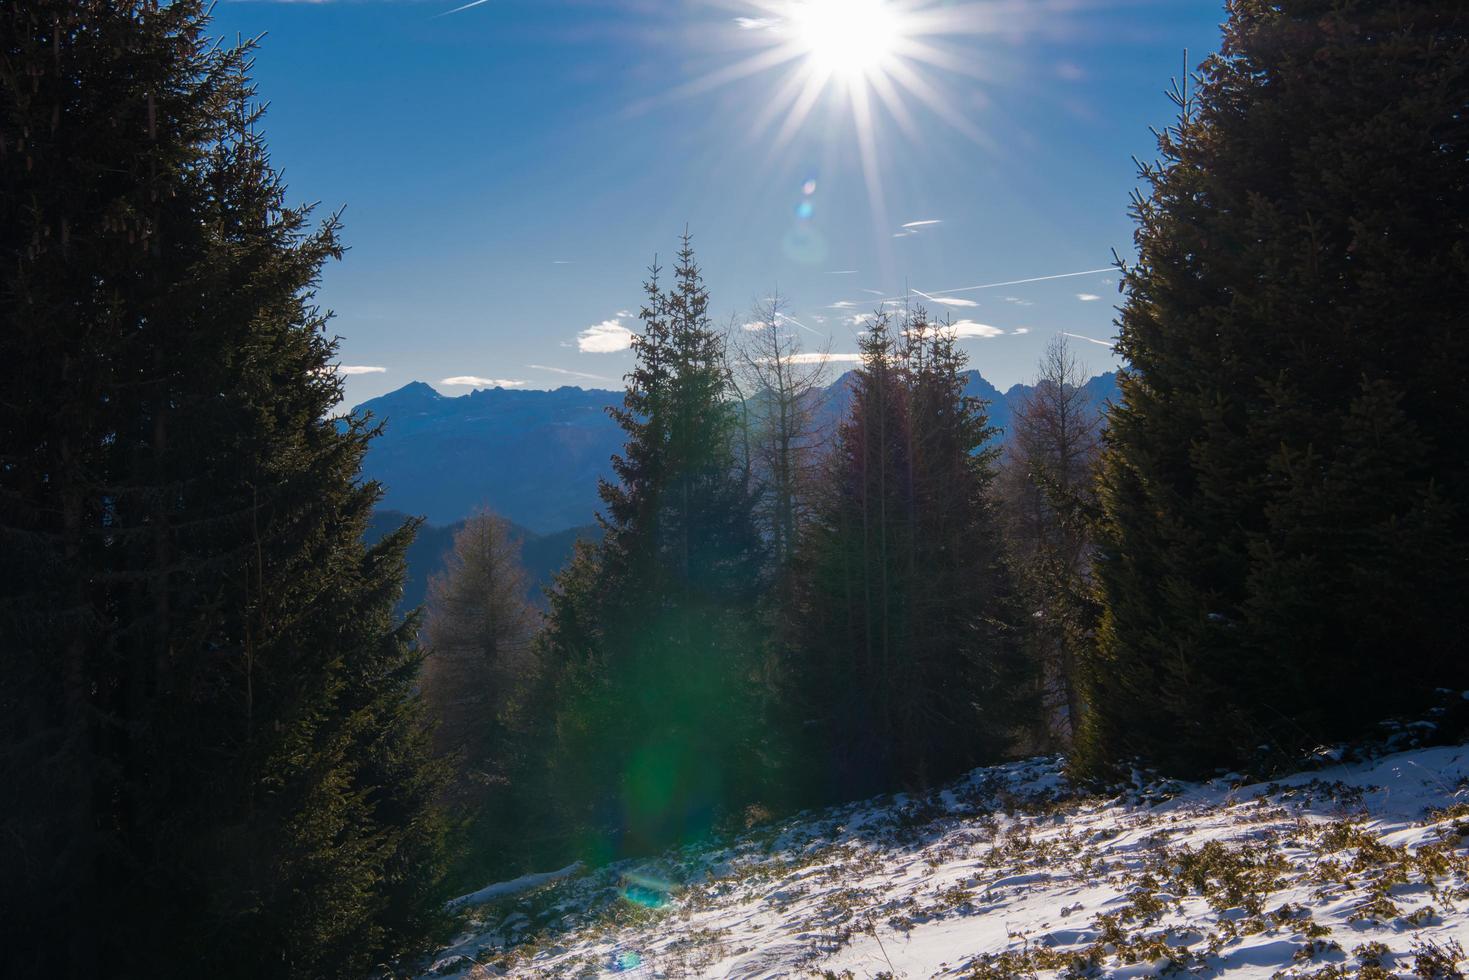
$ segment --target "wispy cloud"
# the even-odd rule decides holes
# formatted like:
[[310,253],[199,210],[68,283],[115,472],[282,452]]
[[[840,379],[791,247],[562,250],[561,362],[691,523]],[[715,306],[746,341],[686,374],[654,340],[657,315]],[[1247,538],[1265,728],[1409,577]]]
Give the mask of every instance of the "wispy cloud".
[[522,380],[506,379],[492,379],[469,375],[464,376],[456,376],[442,379],[440,383],[445,386],[461,386],[477,388],[514,388],[524,386],[527,382]]
[[923,219],[904,223],[901,227],[905,229],[914,229],[936,225],[942,223],[942,219]]
[[387,368],[380,366],[352,365],[337,365],[336,372],[341,375],[350,376],[386,373]]
[[848,309],[855,308],[859,304],[853,301],[841,300],[828,305],[828,308],[833,309]]
[[1072,333],[1062,331],[1060,335],[1080,340],[1110,348],[1116,347],[1112,342]]
[[1003,335],[1007,331],[990,325],[976,322],[971,320],[963,319],[948,325],[958,338],[975,338],[988,339]]
[[1102,298],[1100,295],[1089,293],[1076,293],[1076,298],[1082,302],[1093,302],[1098,301]]
[[780,24],[779,18],[765,17],[754,17],[742,16],[735,18],[736,25],[743,30],[771,30]]
[[858,270],[832,270],[825,273],[829,275],[853,275],[858,274]]
[[1010,331],[1014,335],[1024,335],[1030,333],[1030,328],[1026,327],[1020,327]]
[[1033,302],[1022,299],[1018,297],[1008,296],[1004,298],[1005,302],[1024,307],[1034,306]]
[[634,334],[617,319],[609,319],[593,325],[580,332],[577,337],[578,349],[584,353],[612,353],[628,349],[631,345]]
[[564,376],[593,380],[613,382],[615,380],[605,376],[539,364],[528,364],[526,368]]

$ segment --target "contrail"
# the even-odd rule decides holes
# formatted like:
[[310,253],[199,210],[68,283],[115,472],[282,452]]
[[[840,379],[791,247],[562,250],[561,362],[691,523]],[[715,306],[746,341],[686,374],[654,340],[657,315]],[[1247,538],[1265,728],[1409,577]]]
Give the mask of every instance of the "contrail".
[[1058,333],[1063,336],[1081,340],[1107,347],[1110,349],[1115,349],[1114,343],[1063,331]]
[[[527,364],[528,368],[562,375],[592,380],[613,381],[614,379],[600,375],[581,372],[538,364]],[[478,0],[478,2],[486,2],[486,0]]]
[[[1107,272],[1116,272],[1115,266],[1106,268],[1029,278],[1024,279],[947,289],[937,291],[938,295],[948,295],[956,293],[989,289],[1017,285],[1099,274]],[[891,298],[901,300],[901,296]],[[914,288],[912,292],[919,293]]]
[[777,316],[782,319],[790,322],[801,328],[819,336],[826,337],[826,335],[814,329],[809,327],[797,320],[783,313],[777,312]]
[[478,6],[490,1],[488,0],[470,0],[472,1],[463,5],[436,15],[436,17],[442,17]]

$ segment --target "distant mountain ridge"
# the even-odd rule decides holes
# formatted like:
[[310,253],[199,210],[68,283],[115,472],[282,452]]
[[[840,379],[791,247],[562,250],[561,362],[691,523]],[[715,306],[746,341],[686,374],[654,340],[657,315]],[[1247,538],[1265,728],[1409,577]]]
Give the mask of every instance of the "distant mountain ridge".
[[[526,572],[527,598],[537,606],[545,606],[544,591],[571,556],[578,540],[598,541],[601,536],[601,528],[595,525],[572,528],[542,536],[514,524],[509,529],[512,537],[520,543],[520,560]],[[407,573],[398,606],[401,614],[426,602],[430,578],[443,570],[456,533],[465,525],[463,520],[442,526],[427,524],[421,526],[406,554]],[[402,526],[410,516],[393,510],[377,510],[372,514],[365,540],[371,543]]]
[[[539,536],[591,524],[600,503],[597,493],[598,479],[611,477],[610,457],[622,449],[623,433],[606,410],[622,404],[622,391],[565,387],[549,390],[480,389],[462,396],[445,396],[424,382],[415,382],[354,407],[353,414],[383,423],[383,434],[369,445],[363,474],[382,483],[386,492],[380,508],[425,517],[431,525],[452,525],[484,505]],[[975,371],[969,371],[966,393],[990,402],[990,423],[1007,432],[1015,409],[1033,388],[1017,384],[1002,393]],[[847,406],[852,374],[848,371],[826,389],[822,416],[837,419]],[[1110,372],[1093,378],[1085,385],[1098,409],[1117,398],[1116,373]]]

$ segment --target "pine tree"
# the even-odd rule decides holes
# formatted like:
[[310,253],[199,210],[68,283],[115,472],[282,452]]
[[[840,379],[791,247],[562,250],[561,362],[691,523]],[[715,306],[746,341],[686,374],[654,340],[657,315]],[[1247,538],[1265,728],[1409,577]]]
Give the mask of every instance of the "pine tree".
[[625,407],[613,413],[627,434],[625,452],[612,460],[617,482],[603,482],[603,542],[578,556],[553,595],[545,656],[564,680],[558,758],[576,824],[594,829],[611,852],[636,852],[706,832],[717,813],[749,799],[757,767],[759,702],[754,682],[756,639],[749,632],[765,559],[753,517],[754,498],[735,452],[736,418],[721,338],[709,322],[707,293],[686,235],[670,290],[661,289],[656,264],[646,287],[642,334],[633,342],[638,364],[629,376]]
[[1469,684],[1464,660],[1452,653],[1464,628],[1468,475],[1461,445],[1469,408],[1462,392],[1469,338],[1460,328],[1469,255],[1463,223],[1444,219],[1469,205],[1464,108],[1469,101],[1469,6],[1463,3],[1234,0],[1220,53],[1204,63],[1196,93],[1177,91],[1181,121],[1160,135],[1161,163],[1143,170],[1149,193],[1134,202],[1140,260],[1126,275],[1119,351],[1132,363],[1111,418],[1102,489],[1106,519],[1096,570],[1105,606],[1098,653],[1091,664],[1083,761],[1094,771],[1136,754],[1181,773],[1242,764],[1360,734],[1382,716],[1419,707],[1433,687]]
[[8,659],[0,683],[0,773],[10,798],[0,820],[0,893],[11,935],[0,954],[16,975],[351,976],[424,935],[439,867],[434,778],[414,700],[414,625],[393,620],[410,528],[365,549],[360,540],[378,489],[357,477],[370,429],[328,420],[343,391],[312,295],[322,262],[340,254],[335,219],[311,231],[309,209],[288,207],[257,130],[246,47],[222,50],[205,38],[206,18],[199,4],[33,2],[0,11],[0,382],[5,394],[0,419],[0,634]]

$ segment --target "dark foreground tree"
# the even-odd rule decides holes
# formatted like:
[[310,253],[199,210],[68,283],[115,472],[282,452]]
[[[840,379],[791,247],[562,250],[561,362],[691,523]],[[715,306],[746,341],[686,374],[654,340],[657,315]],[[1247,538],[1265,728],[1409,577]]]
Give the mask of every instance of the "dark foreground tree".
[[1096,569],[1106,607],[1099,651],[1089,667],[1084,760],[1093,771],[1138,754],[1181,774],[1237,765],[1359,734],[1385,715],[1415,709],[1436,686],[1469,686],[1469,661],[1459,652],[1468,622],[1469,460],[1466,456],[1469,274],[1469,5],[1459,0],[1233,0],[1220,53],[1203,64],[1197,94],[1176,93],[1181,121],[1160,136],[1162,163],[1143,172],[1149,191],[1134,202],[1140,260],[1127,274],[1119,351],[1132,363],[1111,419],[1102,492],[1107,519]]
[[1028,685],[1013,622],[1014,606],[990,492],[995,451],[982,448],[991,435],[982,403],[964,396],[963,360],[950,331],[929,324],[920,310],[895,338],[885,315],[876,316],[860,341],[863,357],[801,560],[800,588],[792,608],[791,699],[806,731],[808,771],[801,778],[817,798],[846,799],[901,786],[923,787],[994,758],[1008,748],[1023,716]]
[[755,681],[760,643],[754,615],[765,559],[753,515],[754,499],[734,447],[738,423],[721,338],[707,316],[708,297],[686,236],[670,290],[660,288],[656,266],[650,279],[624,409],[613,413],[628,435],[624,453],[613,460],[617,481],[602,484],[604,540],[580,551],[554,591],[545,643],[548,666],[561,677],[556,770],[572,824],[592,832],[592,853],[633,853],[705,833],[719,813],[749,800],[754,794],[762,734],[758,723],[761,699]]
[[331,365],[336,349],[310,299],[322,262],[339,254],[335,220],[310,230],[309,210],[289,207],[256,130],[245,48],[219,49],[207,37],[200,4],[35,2],[0,9],[0,552],[0,784],[0,886],[7,937],[0,950],[6,976],[315,977],[356,975],[421,937],[440,866],[431,774],[412,687],[417,668],[410,624],[393,620],[409,528],[364,549],[361,537],[378,490],[357,476],[370,431],[327,419],[343,392]]

